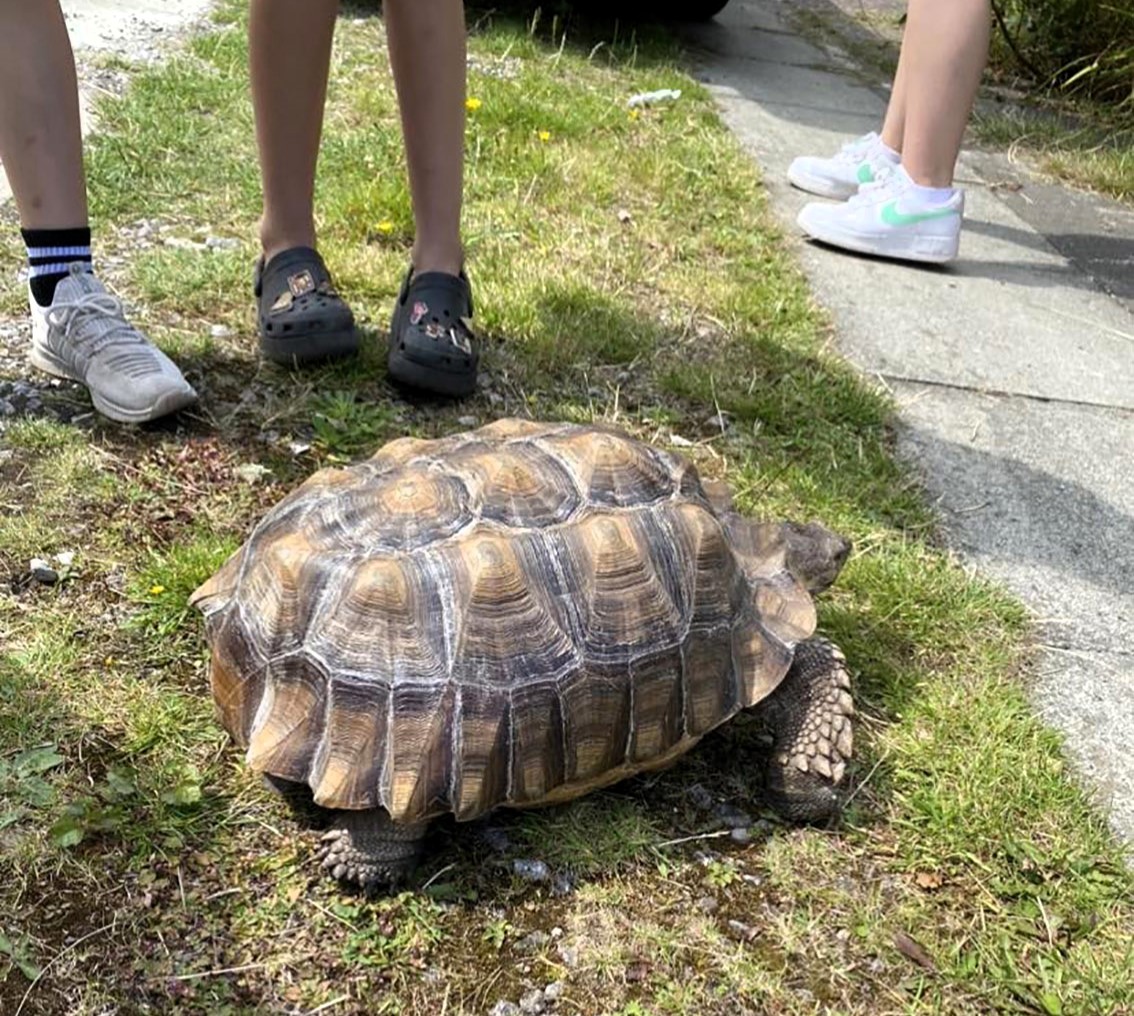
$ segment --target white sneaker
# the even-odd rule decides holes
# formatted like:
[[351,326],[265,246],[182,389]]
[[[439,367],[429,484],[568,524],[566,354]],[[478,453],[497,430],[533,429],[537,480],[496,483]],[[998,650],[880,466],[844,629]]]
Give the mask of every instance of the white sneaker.
[[955,188],[948,199],[940,203],[928,204],[916,194],[917,188],[901,167],[878,182],[864,186],[857,194],[841,204],[808,203],[800,213],[796,222],[813,238],[834,246],[858,252],[903,260],[940,263],[957,257],[964,209],[964,193]]
[[125,319],[121,301],[109,293],[84,264],[72,264],[69,275],[58,283],[51,307],[42,308],[28,293],[33,325],[30,361],[35,367],[54,375],[86,384],[97,411],[116,421],[130,423],[145,422],[172,413],[194,402],[198,395],[184,379],[176,365]]
[[795,158],[788,169],[788,179],[797,188],[822,197],[844,200],[858,192],[860,186],[874,182],[897,164],[895,156],[884,146],[879,135],[873,132],[845,144],[837,154],[830,158],[803,156]]

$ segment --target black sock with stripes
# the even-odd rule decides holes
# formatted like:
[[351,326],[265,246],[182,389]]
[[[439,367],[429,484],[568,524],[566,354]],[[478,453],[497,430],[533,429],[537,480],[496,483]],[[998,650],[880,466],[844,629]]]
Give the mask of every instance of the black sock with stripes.
[[29,268],[29,284],[33,298],[40,307],[45,308],[52,304],[58,282],[68,274],[71,264],[78,263],[87,265],[89,270],[92,262],[91,247],[91,231],[89,227],[65,229],[24,229],[22,233],[27,249]]

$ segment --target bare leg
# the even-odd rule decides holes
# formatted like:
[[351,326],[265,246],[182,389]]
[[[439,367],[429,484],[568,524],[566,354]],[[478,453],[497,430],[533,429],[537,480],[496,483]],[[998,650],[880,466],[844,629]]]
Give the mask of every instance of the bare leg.
[[253,98],[264,195],[261,240],[266,260],[291,247],[315,247],[314,188],[338,0],[252,0],[250,16],[250,59]]
[[953,0],[949,4],[935,0],[910,0],[898,76],[902,74],[901,62],[909,64],[904,87],[905,116],[900,148],[907,173],[918,185],[940,188],[951,186],[963,135],[987,60],[991,25],[990,0]]
[[908,50],[903,41],[899,55],[899,59],[883,126],[881,136],[883,143],[896,152],[901,152],[903,147],[906,115],[906,95],[910,62],[908,55]]
[[436,271],[456,275],[464,262],[459,230],[462,204],[466,71],[466,38],[463,0],[386,0],[385,12],[390,58],[398,94],[405,141],[416,228],[413,263],[417,273]]
[[24,229],[61,229],[85,227],[88,220],[76,74],[70,42],[59,4],[45,0],[29,4],[20,0],[0,0],[0,156],[14,194]]
[[768,770],[768,790],[776,808],[792,821],[824,821],[837,812],[839,805],[838,786],[842,782],[853,747],[852,719],[854,711],[850,690],[850,679],[841,651],[825,639],[813,638],[797,646],[794,663],[776,691],[753,709],[771,722],[774,738],[773,756]]

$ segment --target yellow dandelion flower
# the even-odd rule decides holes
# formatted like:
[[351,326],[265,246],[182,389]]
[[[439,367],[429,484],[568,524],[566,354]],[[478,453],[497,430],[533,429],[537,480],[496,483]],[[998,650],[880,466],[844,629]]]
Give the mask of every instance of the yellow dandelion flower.
[[165,587],[159,584],[155,584],[149,588],[149,594],[153,596],[158,596],[165,592]]
[[114,656],[107,656],[104,660],[104,666],[111,667],[115,662]]
[[537,133],[538,138],[541,143],[546,143],[550,141],[551,136],[550,131],[542,130]]
[[480,99],[473,97],[468,97],[465,101],[466,110],[470,112],[475,112],[482,106],[482,102]]
[[639,119],[640,115],[640,110],[635,108],[629,111],[628,116],[629,121],[635,121]]
[[394,232],[395,224],[391,221],[385,220],[378,223],[376,227],[377,232],[383,235],[390,235]]

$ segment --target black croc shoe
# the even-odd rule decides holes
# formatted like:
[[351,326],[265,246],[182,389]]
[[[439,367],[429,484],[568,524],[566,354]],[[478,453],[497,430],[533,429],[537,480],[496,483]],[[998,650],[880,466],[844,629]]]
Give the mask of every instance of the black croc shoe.
[[388,363],[389,376],[400,385],[443,396],[465,396],[475,392],[479,357],[478,341],[471,328],[473,305],[468,279],[462,271],[459,277],[440,272],[429,272],[416,275],[410,267],[392,316]]
[[297,247],[278,253],[266,265],[262,257],[255,266],[254,291],[258,301],[259,342],[261,351],[266,358],[276,363],[292,364],[345,357],[357,353],[358,341],[352,311],[335,290],[328,271],[320,255],[313,248]]

